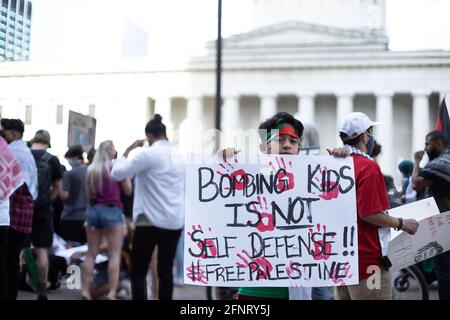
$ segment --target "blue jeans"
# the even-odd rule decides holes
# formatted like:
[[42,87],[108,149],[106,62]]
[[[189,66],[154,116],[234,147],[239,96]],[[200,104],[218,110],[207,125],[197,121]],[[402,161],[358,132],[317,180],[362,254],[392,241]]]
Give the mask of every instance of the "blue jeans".
[[119,226],[123,223],[123,211],[119,208],[115,206],[109,206],[95,205],[93,206],[88,206],[86,210],[86,226],[90,228],[99,229],[107,229]]
[[312,290],[311,296],[312,300],[334,300],[333,287],[313,287]]
[[437,277],[438,284],[439,300],[450,300],[450,251],[448,251],[435,257],[434,258],[434,270]]

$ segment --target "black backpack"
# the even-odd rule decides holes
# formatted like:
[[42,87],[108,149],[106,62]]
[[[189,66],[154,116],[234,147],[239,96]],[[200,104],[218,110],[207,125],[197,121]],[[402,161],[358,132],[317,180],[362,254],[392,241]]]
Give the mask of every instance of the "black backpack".
[[51,203],[51,197],[52,177],[51,168],[49,162],[52,156],[52,155],[46,152],[40,157],[36,152],[32,152],[36,162],[38,177],[38,196],[34,203],[34,207],[42,207]]

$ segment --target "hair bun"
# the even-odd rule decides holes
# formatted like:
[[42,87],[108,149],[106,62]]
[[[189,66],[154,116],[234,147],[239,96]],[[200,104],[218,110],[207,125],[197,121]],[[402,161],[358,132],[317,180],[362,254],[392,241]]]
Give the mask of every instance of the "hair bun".
[[162,116],[159,114],[155,114],[152,120],[154,121],[152,122],[157,122],[161,123],[162,121]]

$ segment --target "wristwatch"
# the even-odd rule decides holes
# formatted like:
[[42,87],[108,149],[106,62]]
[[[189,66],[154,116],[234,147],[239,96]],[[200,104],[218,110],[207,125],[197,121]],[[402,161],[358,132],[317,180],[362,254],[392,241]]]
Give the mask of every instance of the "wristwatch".
[[401,218],[399,218],[399,225],[395,228],[394,229],[394,230],[399,231],[402,229],[403,225],[403,219]]

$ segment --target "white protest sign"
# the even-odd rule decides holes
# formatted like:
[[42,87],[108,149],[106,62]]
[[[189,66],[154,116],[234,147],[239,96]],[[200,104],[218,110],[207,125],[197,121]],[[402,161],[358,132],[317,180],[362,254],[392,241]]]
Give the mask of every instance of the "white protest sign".
[[186,175],[185,230],[185,283],[197,285],[226,286],[266,286],[303,287],[349,285],[358,283],[358,266],[357,223],[353,158],[339,159],[327,156],[272,156],[262,155],[253,164],[243,163],[241,158],[227,160],[194,158],[193,164],[187,165]]
[[413,235],[403,232],[389,243],[388,257],[392,263],[393,270],[399,270],[450,250],[450,211],[432,216],[419,221],[419,227],[417,233]]
[[[434,198],[430,197],[425,199],[394,208],[388,211],[389,215],[396,218],[410,219],[414,219],[420,221],[429,217],[436,215],[440,213]],[[391,240],[398,236],[403,231],[397,231],[391,228]]]

